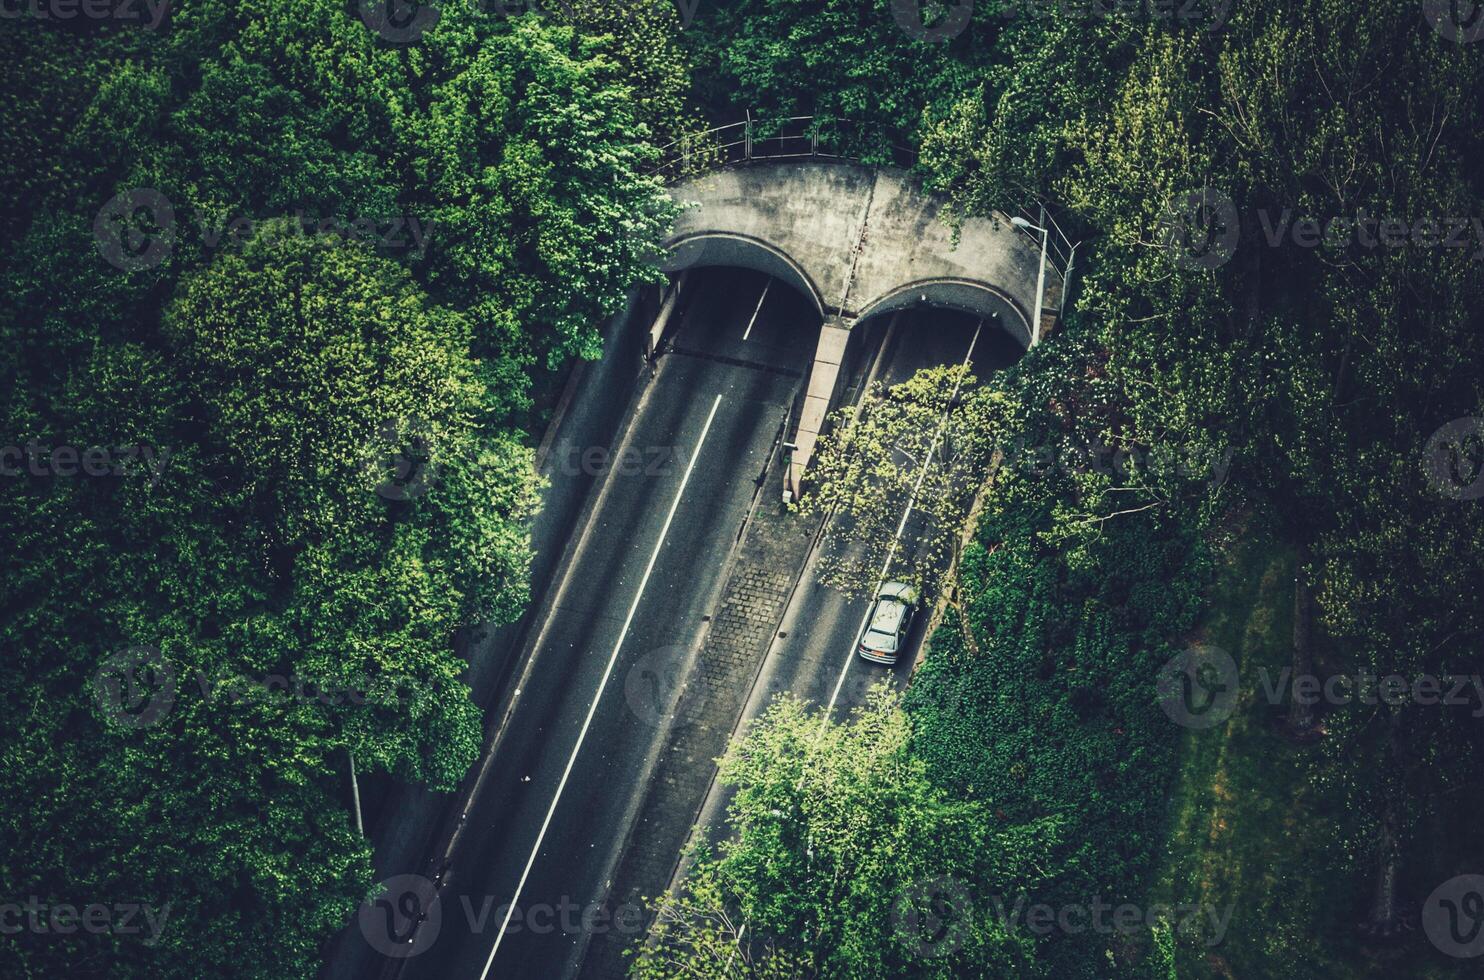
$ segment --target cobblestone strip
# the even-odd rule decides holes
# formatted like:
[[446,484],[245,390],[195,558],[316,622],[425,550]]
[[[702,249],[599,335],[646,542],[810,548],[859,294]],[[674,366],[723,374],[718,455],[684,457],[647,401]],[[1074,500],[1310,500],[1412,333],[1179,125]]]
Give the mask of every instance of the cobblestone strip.
[[[784,465],[773,467],[705,637],[698,660],[678,700],[682,709],[673,726],[620,859],[607,904],[615,908],[625,901],[643,906],[647,931],[653,897],[665,890],[712,782],[717,760],[724,753],[806,558],[817,522],[785,514],[780,503]],[[606,934],[594,936],[578,976],[595,980],[622,980],[630,961],[622,951],[641,937]]]

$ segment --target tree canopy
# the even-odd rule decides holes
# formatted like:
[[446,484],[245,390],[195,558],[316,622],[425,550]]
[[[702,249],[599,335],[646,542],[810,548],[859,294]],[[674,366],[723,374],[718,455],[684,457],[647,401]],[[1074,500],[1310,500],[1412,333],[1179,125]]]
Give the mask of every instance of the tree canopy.
[[437,20],[400,27],[361,17],[362,5],[283,0],[181,0],[159,31],[117,24],[78,34],[32,18],[5,18],[0,47],[12,89],[29,93],[0,123],[7,211],[0,268],[0,336],[8,491],[3,496],[6,679],[0,862],[10,895],[82,907],[102,896],[162,910],[159,933],[7,936],[9,969],[22,975],[306,977],[370,886],[370,850],[350,815],[349,767],[452,789],[475,758],[482,728],[452,641],[466,627],[512,622],[527,603],[528,529],[540,488],[532,464],[537,398],[564,364],[600,354],[599,330],[636,285],[657,280],[652,258],[673,208],[650,170],[655,134],[676,129],[687,78],[673,53],[677,22],[659,17],[644,30],[446,5]]

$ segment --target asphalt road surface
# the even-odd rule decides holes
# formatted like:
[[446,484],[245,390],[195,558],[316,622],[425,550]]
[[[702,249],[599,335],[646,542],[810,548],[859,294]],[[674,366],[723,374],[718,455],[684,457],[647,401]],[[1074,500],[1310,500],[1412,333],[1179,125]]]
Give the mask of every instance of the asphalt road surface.
[[402,965],[405,978],[554,978],[575,974],[584,940],[597,928],[633,927],[599,906],[661,740],[667,688],[655,681],[695,651],[703,623],[724,580],[727,560],[757,489],[753,480],[762,470],[800,385],[818,335],[817,317],[796,294],[777,286],[760,305],[765,279],[758,274],[718,270],[693,273],[680,323],[618,449],[611,454],[576,454],[556,465],[610,467],[594,518],[558,588],[553,613],[535,627],[535,645],[495,744],[495,767],[468,814],[463,843],[442,889],[436,939]]
[[[854,655],[854,647],[870,603],[865,599],[851,599],[819,583],[813,573],[817,550],[779,630],[782,635],[775,643],[752,702],[785,690],[820,705],[832,705],[837,720],[862,703],[871,685],[885,681],[901,688],[910,674],[927,616],[921,610],[912,628],[909,644],[892,667],[868,662]],[[910,311],[899,317],[882,350],[877,380],[887,385],[901,383],[921,369],[968,361],[971,372],[979,379],[1007,366],[1019,355],[1019,348],[988,324],[981,329],[977,318],[948,311],[927,309]],[[911,555],[917,522],[909,519],[902,536],[901,552]],[[758,704],[750,703],[745,718],[751,718]],[[930,605],[934,597],[926,596],[924,605]]]
[[[516,671],[513,694],[495,735],[491,772],[471,804],[452,863],[442,879],[436,918],[424,920],[404,949],[417,955],[387,962],[386,975],[413,980],[428,978],[543,980],[575,976],[594,933],[639,930],[638,913],[605,904],[626,833],[635,820],[679,690],[674,680],[696,656],[707,617],[717,603],[741,527],[758,494],[757,478],[775,452],[785,419],[801,390],[818,335],[818,316],[801,295],[758,274],[733,270],[693,270],[658,372],[641,396],[614,452],[565,449],[556,469],[601,477],[594,513],[553,585],[549,607],[532,623],[529,652]],[[816,584],[808,566],[742,718],[754,718],[777,690],[789,690],[843,713],[863,700],[868,684],[883,678],[903,684],[921,638],[921,617],[895,669],[869,664],[852,656],[865,605]],[[981,330],[973,317],[922,309],[861,324],[846,357],[847,399],[871,379],[897,383],[921,368],[971,359],[981,375],[1012,360],[1019,350],[993,327]],[[701,823],[714,835],[724,798],[713,788]]]
[[[895,666],[875,664],[855,655],[855,646],[870,604],[866,598],[851,598],[818,582],[816,567],[820,554],[818,547],[810,556],[799,587],[787,609],[742,716],[737,734],[763,713],[776,695],[787,691],[815,705],[830,706],[833,719],[844,720],[852,709],[864,703],[872,686],[885,683],[899,690],[905,687],[921,644],[932,595],[927,597],[914,622]],[[887,385],[903,382],[920,369],[969,361],[970,373],[980,380],[1012,364],[1022,353],[1017,345],[995,327],[968,315],[933,309],[905,311],[881,338],[875,366],[875,379]],[[695,836],[714,844],[725,836],[724,813],[732,793],[714,783],[699,817]],[[910,555],[917,522],[909,518],[903,533],[903,550]],[[676,876],[682,875],[689,862],[682,862]]]

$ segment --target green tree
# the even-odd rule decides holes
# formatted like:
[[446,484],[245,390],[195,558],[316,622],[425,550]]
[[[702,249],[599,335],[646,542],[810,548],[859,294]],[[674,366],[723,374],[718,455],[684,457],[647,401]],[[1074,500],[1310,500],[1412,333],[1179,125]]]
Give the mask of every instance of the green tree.
[[[10,79],[38,97],[0,123],[10,221],[0,231],[0,405],[8,445],[35,446],[44,464],[53,446],[149,448],[149,463],[118,477],[35,475],[23,466],[1,501],[9,615],[2,632],[15,664],[0,684],[0,765],[12,790],[0,810],[6,887],[50,904],[120,900],[171,906],[162,937],[25,934],[16,941],[22,974],[304,977],[370,886],[369,848],[349,822],[347,763],[445,789],[456,783],[476,753],[481,727],[451,643],[466,625],[509,622],[526,602],[527,524],[535,499],[529,432],[534,396],[570,358],[597,356],[599,329],[635,285],[657,277],[651,260],[674,207],[653,177],[649,124],[670,112],[680,67],[636,40],[617,57],[612,39],[534,17],[507,19],[457,4],[417,43],[380,38],[351,6],[294,0],[182,0],[165,31],[111,30],[75,35],[27,18],[6,20],[0,39]],[[174,705],[151,726],[120,730],[107,707],[132,646],[153,647],[175,682]],[[148,262],[116,268],[94,230],[106,201],[153,189],[174,212],[128,219],[165,247]],[[294,676],[356,697],[336,703],[243,691],[246,680]],[[294,218],[378,223],[369,242],[297,232]],[[663,91],[633,96],[644,68]],[[380,241],[397,219],[404,246]],[[410,241],[411,218],[427,233]]]
[[[925,369],[903,383],[889,387],[878,384],[859,405],[845,407],[834,413],[810,470],[810,481],[799,507],[804,514],[831,515],[818,564],[820,579],[843,591],[862,594],[873,587],[886,566],[886,577],[914,583],[922,594],[935,595],[954,556],[974,493],[987,477],[1000,427],[997,423],[1005,394],[977,387],[976,379],[959,366]],[[896,534],[909,505],[914,518],[902,539]]]
[[289,645],[262,663],[289,656],[311,675],[334,678],[412,677],[427,687],[403,715],[366,712],[353,725],[356,757],[445,788],[453,786],[474,758],[479,729],[447,637],[462,626],[512,621],[524,607],[529,556],[524,528],[536,505],[531,453],[506,433],[485,434],[476,425],[486,398],[469,357],[470,327],[461,315],[429,303],[398,265],[331,237],[303,235],[292,222],[270,223],[238,254],[226,254],[183,284],[162,325],[199,416],[211,433],[209,471],[216,472],[221,524],[252,526],[250,565],[263,570],[270,604],[278,604]]
[[700,855],[679,898],[660,900],[655,948],[639,957],[632,975],[653,978],[680,976],[941,977],[1036,976],[1027,939],[999,920],[996,900],[1037,882],[1039,855],[1056,834],[1057,820],[1032,821],[1022,826],[996,826],[979,804],[950,799],[927,779],[924,764],[911,753],[911,725],[891,692],[878,688],[846,724],[832,724],[796,699],[781,696],[730,751],[718,777],[736,790],[726,817],[733,835],[716,856]]
[[[968,94],[929,130],[924,158],[969,214],[1041,196],[1063,207],[1064,223],[1090,231],[1072,322],[1106,351],[1105,375],[1136,439],[1216,440],[1236,448],[1234,497],[1299,553],[1293,669],[1299,673],[1360,669],[1408,676],[1432,668],[1471,631],[1440,611],[1468,606],[1457,578],[1422,570],[1472,536],[1464,512],[1442,513],[1420,482],[1417,457],[1433,431],[1479,405],[1471,333],[1478,331],[1480,281],[1469,251],[1444,249],[1412,234],[1426,218],[1477,214],[1481,196],[1466,161],[1480,153],[1477,91],[1484,65],[1478,50],[1439,39],[1411,2],[1373,4],[1363,18],[1332,2],[1237,4],[1220,32],[1165,31],[1120,19],[1074,25],[1052,17],[1022,30],[1013,82]],[[1360,871],[1373,856],[1378,899],[1369,913],[1374,933],[1396,932],[1398,858],[1419,844],[1417,797],[1441,798],[1410,760],[1429,756],[1428,741],[1460,745],[1409,707],[1399,715],[1333,718],[1347,752],[1362,744],[1372,763],[1355,768],[1362,783],[1330,782],[1368,826],[1369,840],[1349,847]],[[1231,250],[1191,264],[1165,234],[1182,194],[1205,187],[1230,202]],[[1377,227],[1356,228],[1368,216],[1406,221],[1408,240],[1400,248],[1376,242]],[[1314,732],[1322,716],[1295,701],[1286,726],[1299,736]],[[1318,222],[1318,241],[1301,241],[1303,219]],[[1402,543],[1402,526],[1419,535]]]
[[[468,355],[470,326],[459,314],[432,304],[398,265],[352,243],[300,234],[294,224],[278,223],[184,279],[164,319],[160,353],[129,345],[101,347],[62,388],[67,417],[30,428],[42,445],[147,446],[160,465],[112,479],[31,478],[6,500],[7,527],[30,557],[7,573],[17,615],[5,625],[17,670],[7,673],[3,698],[21,723],[7,732],[3,767],[23,806],[6,807],[4,864],[13,887],[48,902],[84,905],[112,896],[169,908],[160,937],[24,936],[21,962],[35,972],[70,964],[84,975],[310,975],[324,935],[340,927],[369,885],[368,845],[352,830],[344,791],[348,751],[361,765],[451,789],[475,756],[481,728],[448,638],[464,625],[513,619],[525,602],[526,524],[536,501],[530,451],[509,435],[478,428],[484,397]],[[145,692],[169,697],[162,716],[137,728],[119,724],[120,692],[161,673],[170,680]],[[138,670],[136,646],[158,651],[158,672]],[[416,420],[414,430],[382,432],[387,420]]]

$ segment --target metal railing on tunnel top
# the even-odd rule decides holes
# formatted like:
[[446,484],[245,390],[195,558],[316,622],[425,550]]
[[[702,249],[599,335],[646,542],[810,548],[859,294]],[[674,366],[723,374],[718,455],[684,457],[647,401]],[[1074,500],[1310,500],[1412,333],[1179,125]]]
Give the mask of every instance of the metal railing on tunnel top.
[[[898,142],[890,132],[850,121],[809,115],[775,120],[753,119],[750,113],[746,119],[691,134],[659,148],[660,162],[652,171],[668,184],[720,168],[764,160],[819,158],[912,168],[918,160],[916,151]],[[1072,244],[1049,210],[1039,206],[1018,208],[1019,216],[1048,229],[1048,264],[1064,278],[1070,266]],[[1017,232],[1041,248],[1041,234],[1017,227]]]
[[897,142],[887,132],[848,121],[810,116],[794,116],[779,120],[752,119],[750,115],[747,119],[695,133],[660,147],[661,160],[653,172],[668,183],[723,167],[763,160],[806,158],[834,159],[911,168],[917,161],[916,151]]

